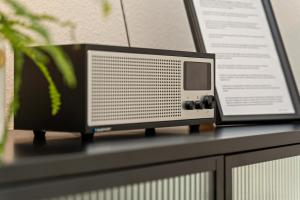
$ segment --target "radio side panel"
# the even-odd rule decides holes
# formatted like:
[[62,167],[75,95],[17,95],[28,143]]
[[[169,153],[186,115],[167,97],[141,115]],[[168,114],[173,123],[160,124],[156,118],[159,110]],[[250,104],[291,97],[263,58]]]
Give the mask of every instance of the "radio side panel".
[[75,73],[77,78],[77,87],[73,89],[69,88],[64,82],[61,74],[55,65],[52,60],[51,60],[47,66],[61,96],[62,105],[58,114],[54,116],[51,115],[51,104],[49,96],[48,85],[47,81],[34,63],[27,57],[25,59],[22,76],[22,82],[20,92],[20,100],[21,106],[14,120],[15,129],[61,131],[79,132],[85,130],[85,107],[86,103],[85,100],[86,76],[85,47],[80,45],[76,46],[72,45],[64,45],[62,47],[64,51],[69,57],[73,64]]

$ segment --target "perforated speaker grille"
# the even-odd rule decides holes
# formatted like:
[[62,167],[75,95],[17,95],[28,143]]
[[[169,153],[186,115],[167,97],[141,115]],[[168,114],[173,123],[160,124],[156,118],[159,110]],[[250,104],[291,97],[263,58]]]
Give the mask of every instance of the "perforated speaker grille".
[[164,59],[163,57],[159,59],[140,57],[137,55],[111,56],[95,54],[91,54],[89,68],[90,66],[91,107],[91,121],[94,122],[116,120],[128,120],[161,118],[180,117],[182,108],[181,101],[181,94],[182,64],[180,60],[169,58]]

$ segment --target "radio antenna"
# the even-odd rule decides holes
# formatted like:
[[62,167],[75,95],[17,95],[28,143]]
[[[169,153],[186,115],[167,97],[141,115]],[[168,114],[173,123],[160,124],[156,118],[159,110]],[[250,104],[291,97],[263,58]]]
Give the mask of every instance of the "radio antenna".
[[127,22],[126,17],[124,6],[123,0],[120,0],[122,12],[123,17],[124,21],[125,28],[126,32],[127,42],[128,42],[128,46],[131,47],[130,39],[129,34]]

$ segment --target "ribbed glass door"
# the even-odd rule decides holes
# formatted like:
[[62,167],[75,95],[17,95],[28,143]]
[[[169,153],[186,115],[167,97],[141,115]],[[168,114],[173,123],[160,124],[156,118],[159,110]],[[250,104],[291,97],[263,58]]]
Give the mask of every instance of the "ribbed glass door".
[[67,195],[56,198],[52,198],[51,200],[213,200],[214,196],[213,191],[214,191],[213,184],[213,172],[203,172],[201,173],[196,173],[150,181],[127,185],[97,190],[82,193],[74,194]]
[[244,166],[232,168],[232,199],[235,200],[300,200],[300,156],[296,156],[292,157],[281,159],[265,162]]

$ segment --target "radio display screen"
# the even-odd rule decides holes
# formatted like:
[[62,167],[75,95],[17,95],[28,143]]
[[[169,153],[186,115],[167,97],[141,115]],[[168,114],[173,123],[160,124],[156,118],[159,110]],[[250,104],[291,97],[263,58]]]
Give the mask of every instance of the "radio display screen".
[[211,64],[209,63],[195,62],[185,62],[184,65],[184,90],[210,90],[211,88]]

